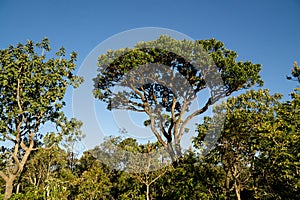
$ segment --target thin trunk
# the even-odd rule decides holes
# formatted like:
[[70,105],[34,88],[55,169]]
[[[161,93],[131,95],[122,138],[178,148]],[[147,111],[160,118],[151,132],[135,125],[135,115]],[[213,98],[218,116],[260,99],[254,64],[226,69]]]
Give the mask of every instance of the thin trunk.
[[225,192],[226,200],[229,196],[230,192],[230,173],[229,175],[230,172],[229,171],[225,169],[226,173],[225,182]]
[[[16,179],[16,177],[20,175],[23,171],[25,163],[26,163],[31,152],[33,147],[34,142],[32,139],[30,146],[28,147],[27,148],[23,157],[21,161],[22,162],[16,163],[15,169],[9,175],[5,181],[6,182],[6,186],[4,200],[8,200],[12,195],[13,189],[13,184]],[[24,149],[23,146],[22,148]],[[16,157],[16,152],[15,155]]]
[[146,187],[147,188],[146,195],[146,199],[149,200],[150,200],[149,193],[149,186],[151,185],[147,184]]
[[18,183],[17,186],[16,190],[16,194],[20,193],[19,192],[20,187],[20,183]]
[[6,183],[5,193],[4,200],[8,200],[12,195],[13,189],[13,183],[16,178],[16,177],[15,175],[11,175],[6,182]]
[[240,186],[235,182],[237,181],[235,181],[234,185],[237,198],[237,200],[241,200],[240,193]]
[[177,158],[181,157],[182,155],[181,146],[180,145],[180,141],[176,141],[175,146],[176,154]]

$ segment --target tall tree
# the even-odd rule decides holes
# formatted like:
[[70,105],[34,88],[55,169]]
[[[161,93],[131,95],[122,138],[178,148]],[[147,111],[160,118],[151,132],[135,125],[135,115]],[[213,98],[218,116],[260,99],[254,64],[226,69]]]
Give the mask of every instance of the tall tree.
[[5,153],[8,155],[5,160],[5,169],[0,172],[0,176],[6,183],[5,195],[4,199],[8,199],[12,194],[13,190],[13,184],[17,177],[21,174],[32,151],[36,149],[36,141],[39,135],[41,126],[47,123],[54,123],[60,135],[68,134],[72,124],[67,119],[62,111],[65,104],[63,100],[67,87],[71,85],[77,87],[83,79],[74,75],[73,72],[76,66],[74,62],[76,61],[77,54],[72,52],[69,59],[65,59],[65,50],[63,47],[56,53],[54,58],[47,58],[46,53],[51,50],[48,39],[44,38],[40,43],[35,43],[29,40],[25,45],[19,44],[16,46],[10,46],[6,49],[0,50],[0,132],[1,140],[5,142],[6,149]]
[[[257,83],[261,85],[262,81],[258,73],[261,69],[261,65],[248,62],[236,61],[237,53],[233,51],[226,49],[223,43],[214,39],[206,40],[197,40],[193,42],[185,40],[176,40],[166,36],[161,36],[156,41],[142,42],[136,44],[134,48],[119,49],[114,51],[110,50],[105,54],[99,56],[99,73],[95,80],[95,87],[94,94],[96,98],[106,103],[109,110],[114,109],[126,109],[138,112],[145,113],[149,118],[144,124],[150,126],[157,139],[170,154],[173,160],[182,155],[180,143],[182,137],[186,130],[186,126],[190,120],[204,112],[219,99],[243,88],[248,88]],[[189,113],[191,107],[191,103],[197,99],[197,95],[206,89],[210,89],[210,96],[202,98],[206,101],[201,108],[195,110]]]

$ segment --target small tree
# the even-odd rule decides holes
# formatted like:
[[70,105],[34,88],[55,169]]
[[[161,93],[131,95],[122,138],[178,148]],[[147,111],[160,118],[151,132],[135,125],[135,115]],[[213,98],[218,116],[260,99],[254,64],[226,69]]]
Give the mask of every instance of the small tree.
[[[134,48],[119,49],[114,51],[110,50],[105,54],[99,56],[99,70],[100,72],[95,80],[95,89],[94,93],[95,97],[107,104],[107,109],[126,109],[147,114],[150,119],[145,121],[145,124],[150,126],[157,139],[170,154],[173,160],[180,156],[182,152],[180,144],[181,139],[186,130],[186,126],[190,120],[204,112],[219,99],[243,88],[248,88],[257,83],[261,85],[262,81],[258,74],[261,68],[260,64],[253,64],[250,62],[236,62],[237,53],[225,48],[223,43],[214,39],[206,40],[197,40],[193,42],[185,40],[180,41],[167,36],[161,36],[156,41],[142,42],[138,43]],[[189,113],[191,103],[197,99],[197,94],[206,89],[210,89],[210,95],[202,107]],[[123,87],[124,91],[120,91]]]
[[[83,80],[73,74],[77,54],[72,52],[69,59],[65,59],[65,50],[63,47],[55,54],[55,58],[46,59],[46,52],[51,50],[48,39],[44,38],[41,43],[34,43],[30,40],[24,45],[19,43],[16,47],[11,46],[6,49],[0,50],[0,132],[1,140],[5,142],[4,150],[1,155],[5,154],[4,165],[1,169],[0,176],[6,183],[5,195],[4,199],[8,199],[12,195],[14,182],[21,174],[32,151],[37,149],[36,147],[41,135],[40,129],[42,125],[48,122],[56,125],[59,135],[52,133],[53,137],[61,136],[70,132],[74,123],[68,121],[61,109],[66,105],[63,100],[67,87],[71,85],[77,87],[80,83]],[[37,54],[40,49],[41,55]]]
[[[167,172],[170,170],[170,166],[167,166],[167,162],[164,163],[164,158],[165,160],[167,156],[162,154],[158,149],[160,145],[157,143],[152,143],[148,142],[148,143],[149,144],[136,146],[136,149],[134,149],[139,154],[132,156],[128,156],[128,165],[126,166],[128,171],[132,173],[129,175],[135,178],[141,183],[145,185],[146,187],[145,195],[147,200],[150,200],[151,194],[150,190],[154,183],[160,178]],[[131,150],[132,152],[132,149],[128,149]]]
[[[110,137],[103,143],[99,146],[95,147],[91,152],[96,158],[106,164],[110,167],[120,170],[124,170],[124,172],[120,172],[126,177],[131,178],[138,183],[139,183],[139,187],[130,186],[126,192],[122,193],[124,199],[126,195],[130,194],[131,197],[137,199],[142,198],[143,195],[141,193],[143,190],[141,185],[144,185],[146,188],[144,192],[147,200],[151,198],[151,188],[157,180],[163,176],[171,168],[167,164],[167,152],[159,152],[160,145],[158,142],[145,144],[138,144],[137,139],[129,138],[123,139],[119,137]],[[109,160],[111,162],[106,162]],[[119,172],[115,172],[118,174]]]

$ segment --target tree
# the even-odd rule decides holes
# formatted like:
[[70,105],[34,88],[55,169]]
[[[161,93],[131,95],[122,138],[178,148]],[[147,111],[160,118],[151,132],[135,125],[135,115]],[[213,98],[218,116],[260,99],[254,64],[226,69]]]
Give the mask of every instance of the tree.
[[[114,51],[110,50],[105,54],[99,56],[99,73],[95,80],[95,88],[94,93],[95,97],[107,104],[107,109],[127,109],[136,112],[145,113],[149,118],[144,124],[150,126],[157,139],[170,154],[173,161],[182,154],[180,143],[183,134],[187,131],[186,126],[190,120],[204,112],[219,99],[243,88],[248,88],[255,84],[262,85],[262,80],[258,74],[261,68],[260,64],[254,64],[250,62],[246,62],[236,61],[237,53],[225,48],[223,43],[214,39],[206,40],[197,40],[193,42],[185,40],[180,41],[167,36],[161,36],[156,41],[142,42],[138,43],[134,48],[119,49]],[[197,99],[197,95],[206,89],[210,89],[211,96],[207,98],[205,104],[201,108],[189,113],[191,103]]]
[[[51,123],[55,124],[60,137],[69,133],[69,131],[73,124],[67,120],[62,110],[66,103],[63,100],[67,87],[71,85],[76,88],[83,80],[73,74],[77,54],[72,52],[69,59],[65,59],[65,50],[63,47],[55,54],[55,58],[46,59],[46,53],[51,50],[48,39],[44,38],[41,43],[35,43],[29,40],[25,45],[19,44],[16,46],[10,46],[6,49],[0,50],[0,132],[1,140],[5,142],[4,152],[7,156],[5,159],[5,167],[0,173],[1,178],[5,180],[6,186],[5,195],[4,199],[8,199],[12,194],[14,181],[19,177],[23,170],[32,151],[36,150],[37,142],[42,136],[40,130],[42,125]],[[37,53],[41,50],[41,56]]]
[[[39,199],[43,198],[48,199],[65,199],[71,195],[72,189],[72,184],[76,179],[76,173],[73,174],[72,171],[74,167],[70,166],[70,160],[74,156],[68,152],[68,149],[63,149],[61,148],[63,141],[57,142],[54,134],[47,134],[43,139],[42,145],[35,151],[31,153],[25,166],[21,176],[16,182],[17,184],[16,195],[13,195],[14,198],[21,199]],[[71,119],[74,125],[69,135],[63,135],[69,140],[70,137],[80,139],[81,135],[80,127],[81,123],[74,119]]]
[[82,127],[82,122],[75,120],[77,119],[72,118],[70,122],[74,124],[71,127],[73,128],[69,130],[70,132],[70,134],[66,135],[65,134],[60,142],[60,144],[67,153],[69,155],[67,156],[69,160],[68,161],[69,168],[72,170],[74,170],[76,162],[76,157],[78,157],[79,153],[80,152],[76,151],[76,146],[85,136],[80,129],[81,125]]
[[[169,168],[166,161],[164,161],[165,157],[167,161],[167,155],[162,154],[159,150],[160,144],[156,142],[152,143],[148,142],[148,144],[138,144],[137,139],[129,138],[123,139],[120,137],[111,137],[106,139],[106,141],[99,146],[96,147],[91,151],[97,160],[104,161],[108,168],[109,167],[116,170],[122,170],[122,172],[115,172],[118,181],[123,182],[124,179],[133,182],[131,187],[126,186],[126,191],[124,188],[121,193],[122,199],[144,199],[143,191],[145,194],[146,199],[150,199],[151,195],[151,186],[161,177],[167,172]],[[122,183],[117,185],[123,185]]]
[[[277,198],[284,199],[297,199],[300,192],[300,177],[299,173],[300,169],[300,153],[299,155],[300,149],[300,103],[299,86],[291,94],[292,99],[279,104],[276,110],[276,119],[269,128],[269,131],[261,135],[261,141],[260,145],[261,153],[259,157],[256,161],[258,171],[256,183],[258,190],[258,195],[267,199],[273,199]],[[290,80],[294,80],[300,83],[300,68],[295,61],[292,70],[292,77],[286,77]]]
[[[277,198],[286,199],[297,199],[299,195],[300,181],[299,183],[300,177],[299,173],[300,165],[299,161],[300,159],[300,123],[300,105],[299,86],[291,94],[292,99],[284,102],[279,105],[276,112],[277,116],[276,121],[268,133],[261,135],[261,146],[263,150],[260,157],[257,160],[257,166],[261,167],[258,171],[263,172],[258,175],[257,185],[263,187],[257,187],[259,190],[259,194],[265,198],[273,199]],[[288,77],[289,80],[294,80],[300,83],[299,76],[300,78],[300,68],[295,61],[292,70],[292,77]]]
[[66,199],[71,194],[69,183],[72,183],[72,180],[75,180],[75,174],[73,174],[68,166],[68,161],[66,152],[61,149],[57,144],[53,148],[40,148],[32,153],[29,158],[23,171],[21,176],[18,181],[18,184],[20,184],[20,190],[13,196],[17,199]]
[[[224,180],[224,193],[227,198],[234,196],[238,199],[244,199],[243,195],[253,198],[276,199],[276,198],[289,199],[294,199],[299,187],[298,177],[299,167],[299,104],[295,101],[288,103],[279,101],[282,95],[278,94],[270,95],[268,90],[261,90],[255,91],[251,90],[237,97],[228,98],[227,102],[214,109],[222,109],[226,116],[224,126],[220,137],[215,149],[210,154],[216,161],[216,165],[222,166],[225,175]],[[215,114],[213,118],[207,117],[203,124],[199,125],[199,134],[194,141],[196,148],[202,147],[202,138],[214,124],[212,119],[219,116]],[[218,114],[223,113],[218,110]]]
[[[150,187],[160,178],[168,171],[171,169],[164,160],[168,156],[161,154],[158,149],[160,145],[157,143],[152,143],[148,142],[148,144],[144,145],[135,145],[133,150],[140,154],[132,154],[135,156],[128,156],[129,161],[126,167],[127,171],[131,172],[129,176],[133,177],[146,186],[145,196],[147,200],[150,200],[151,194]],[[131,149],[127,149],[125,145],[123,148],[133,151]]]
[[237,97],[228,98],[227,102],[213,109],[218,110],[213,118],[209,117],[206,117],[204,123],[199,126],[199,133],[194,142],[196,147],[199,148],[202,146],[202,137],[214,126],[213,119],[219,117],[218,115],[226,114],[224,125],[218,143],[212,153],[211,153],[222,166],[225,173],[224,182],[224,193],[228,198],[233,190],[237,199],[241,199],[241,191],[247,189],[248,185],[251,180],[252,174],[255,170],[254,161],[256,154],[259,150],[258,143],[260,131],[267,131],[262,127],[267,127],[268,123],[274,120],[274,108],[280,95],[269,96],[267,89],[266,91],[261,90],[257,91],[249,91]]
[[269,130],[260,135],[260,155],[256,161],[257,170],[255,174],[257,178],[256,182],[257,196],[263,197],[267,199],[297,199],[300,192],[300,177],[299,173],[300,169],[300,153],[299,155],[300,149],[300,109],[299,107],[300,103],[299,99],[295,98],[292,101],[284,102],[278,106],[276,113],[277,115],[276,120],[268,126]]

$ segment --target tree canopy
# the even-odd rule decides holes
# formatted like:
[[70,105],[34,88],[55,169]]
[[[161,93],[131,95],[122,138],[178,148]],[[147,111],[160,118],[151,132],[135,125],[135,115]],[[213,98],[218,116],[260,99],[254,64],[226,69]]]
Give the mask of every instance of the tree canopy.
[[0,139],[9,145],[2,146],[2,152],[5,157],[3,160],[3,167],[0,172],[0,176],[6,181],[6,190],[4,199],[8,199],[12,193],[14,180],[21,174],[32,151],[38,147],[39,143],[39,138],[42,137],[40,130],[41,126],[47,123],[54,123],[59,131],[59,136],[69,133],[69,129],[79,122],[75,120],[69,122],[61,109],[66,105],[63,99],[68,86],[72,86],[77,87],[83,79],[74,75],[75,65],[77,54],[72,52],[69,59],[64,58],[66,53],[63,47],[55,54],[55,58],[47,58],[47,53],[51,50],[48,39],[44,38],[40,43],[35,43],[29,40],[24,44],[19,44],[15,46],[10,46],[6,49],[0,50],[0,134]]
[[[161,36],[156,41],[142,42],[138,43],[132,48],[127,48],[115,50],[110,50],[105,54],[100,55],[98,61],[99,69],[99,73],[95,79],[95,88],[94,93],[95,97],[102,101],[107,103],[107,109],[126,109],[147,114],[149,120],[145,121],[145,124],[150,126],[157,139],[168,151],[173,159],[182,155],[180,143],[182,137],[186,130],[186,126],[189,121],[195,117],[205,112],[208,108],[221,98],[227,96],[238,90],[248,88],[255,84],[262,85],[263,82],[258,74],[261,69],[261,65],[248,62],[236,61],[237,57],[237,53],[231,50],[226,49],[223,43],[214,39],[190,41],[186,40],[177,40],[167,36]],[[201,97],[206,101],[201,107],[188,113],[191,103],[196,100],[199,92],[206,89],[209,90],[210,97]]]

